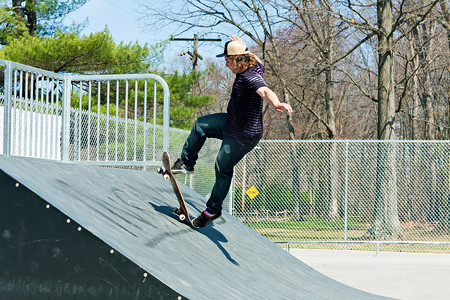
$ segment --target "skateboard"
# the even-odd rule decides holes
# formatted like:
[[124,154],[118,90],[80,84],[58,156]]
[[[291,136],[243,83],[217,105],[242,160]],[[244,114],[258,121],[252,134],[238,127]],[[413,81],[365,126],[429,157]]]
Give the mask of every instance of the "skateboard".
[[180,221],[184,221],[187,220],[192,227],[193,225],[192,221],[190,218],[188,210],[185,202],[176,179],[173,174],[171,168],[171,164],[170,157],[168,152],[164,151],[162,157],[163,168],[157,168],[157,172],[163,176],[164,180],[170,180],[173,189],[176,195],[179,204],[179,208],[174,208],[173,213],[177,214]]

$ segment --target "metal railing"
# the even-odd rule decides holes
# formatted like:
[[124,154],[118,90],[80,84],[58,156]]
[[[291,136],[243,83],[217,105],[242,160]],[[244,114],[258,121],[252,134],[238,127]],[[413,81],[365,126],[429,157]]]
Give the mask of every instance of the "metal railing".
[[153,166],[160,165],[161,151],[169,149],[169,89],[165,81],[159,76],[151,74],[103,75],[76,76],[59,74],[0,59],[0,70],[4,74],[2,107],[3,111],[2,154],[6,155],[25,156],[93,164],[102,164],[122,166]]

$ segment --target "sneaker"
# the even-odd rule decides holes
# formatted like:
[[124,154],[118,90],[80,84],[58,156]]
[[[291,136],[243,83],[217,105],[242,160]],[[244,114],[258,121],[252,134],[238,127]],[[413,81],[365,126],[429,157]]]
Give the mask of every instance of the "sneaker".
[[201,215],[197,217],[192,221],[195,228],[202,228],[206,226],[216,219],[220,217],[221,216],[221,212],[220,212],[216,214],[211,214],[204,210],[201,214]]
[[175,174],[181,173],[190,174],[194,172],[194,168],[186,165],[182,159],[183,158],[178,158],[173,165],[171,169],[172,169],[172,173]]

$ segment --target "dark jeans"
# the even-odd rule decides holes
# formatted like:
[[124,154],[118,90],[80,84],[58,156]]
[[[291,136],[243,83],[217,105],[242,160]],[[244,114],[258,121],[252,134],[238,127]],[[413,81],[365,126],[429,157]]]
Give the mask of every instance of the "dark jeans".
[[252,150],[260,140],[250,141],[239,140],[231,138],[224,133],[227,113],[219,113],[201,117],[197,119],[186,141],[182,150],[182,158],[187,166],[194,166],[198,158],[198,154],[205,142],[207,138],[216,138],[222,140],[222,144],[216,158],[215,167],[216,180],[210,198],[207,203],[207,209],[209,213],[215,214],[222,211],[222,204],[229,190],[233,175],[234,166],[243,158],[245,154]]

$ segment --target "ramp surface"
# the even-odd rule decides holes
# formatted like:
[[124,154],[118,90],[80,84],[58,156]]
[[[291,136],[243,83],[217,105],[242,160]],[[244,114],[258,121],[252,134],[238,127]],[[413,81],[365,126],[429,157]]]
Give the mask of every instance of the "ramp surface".
[[[23,158],[0,158],[0,169],[76,222],[185,298],[196,299],[383,299],[378,296],[349,287],[322,275],[226,213],[211,226],[199,230],[195,230],[178,221],[172,210],[177,201],[169,182],[164,181],[160,175],[155,173],[60,163]],[[204,198],[180,183],[180,187],[193,217],[199,214],[204,207]]]

